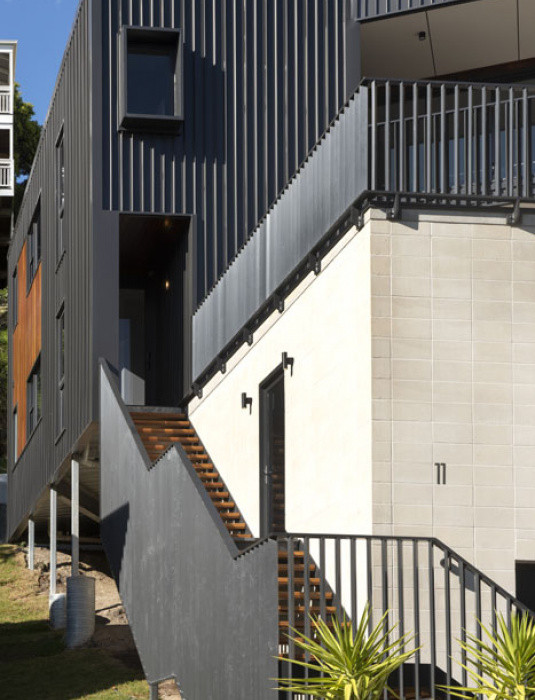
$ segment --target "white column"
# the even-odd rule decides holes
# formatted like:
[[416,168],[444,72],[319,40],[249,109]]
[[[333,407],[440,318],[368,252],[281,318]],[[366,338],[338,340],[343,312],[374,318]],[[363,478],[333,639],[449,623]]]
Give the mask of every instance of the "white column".
[[56,583],[57,561],[57,491],[51,486],[50,493],[50,524],[49,522],[50,531],[49,536],[50,540],[50,583],[49,592],[51,600],[56,594]]
[[71,556],[72,562],[71,575],[76,577],[79,573],[79,462],[72,458],[71,463]]
[[35,539],[35,523],[33,518],[29,518],[28,523],[28,569],[34,570],[34,561]]

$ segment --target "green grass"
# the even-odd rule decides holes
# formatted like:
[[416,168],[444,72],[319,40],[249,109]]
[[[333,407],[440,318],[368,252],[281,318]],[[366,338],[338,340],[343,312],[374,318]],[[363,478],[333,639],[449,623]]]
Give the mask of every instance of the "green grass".
[[135,700],[148,698],[148,687],[141,674],[125,666],[110,656],[104,650],[89,648],[71,651],[65,648],[62,634],[48,629],[48,596],[38,592],[35,573],[24,569],[24,559],[17,547],[0,545],[0,697],[4,700],[20,700],[24,698],[38,698],[42,700]]

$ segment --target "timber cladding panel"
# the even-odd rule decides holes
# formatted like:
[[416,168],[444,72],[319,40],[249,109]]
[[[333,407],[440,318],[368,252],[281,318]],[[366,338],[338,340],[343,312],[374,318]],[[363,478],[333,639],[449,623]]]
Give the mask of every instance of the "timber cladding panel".
[[26,391],[27,379],[41,351],[41,312],[42,292],[41,277],[42,267],[40,263],[27,295],[26,291],[27,269],[27,242],[25,242],[18,260],[17,271],[19,282],[18,297],[16,301],[18,309],[18,322],[13,334],[13,397],[12,410],[17,406],[18,425],[16,454],[18,458],[24,448],[27,438],[27,400]]

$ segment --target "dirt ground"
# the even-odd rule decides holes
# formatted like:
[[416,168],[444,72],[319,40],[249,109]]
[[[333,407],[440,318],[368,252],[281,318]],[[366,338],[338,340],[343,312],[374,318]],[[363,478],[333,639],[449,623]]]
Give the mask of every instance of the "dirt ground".
[[[95,578],[95,603],[96,611],[95,632],[89,645],[104,649],[111,655],[132,668],[142,668],[135,645],[126,614],[119,595],[115,581],[110,573],[105,556],[102,552],[80,552],[80,574]],[[49,589],[49,552],[47,548],[35,547],[34,563],[39,591],[46,593]],[[56,583],[57,593],[64,593],[66,589],[66,581],[71,572],[71,559],[70,554],[58,551],[57,558],[57,574]],[[174,681],[170,680],[159,684],[159,698],[167,700],[181,700],[180,694]]]

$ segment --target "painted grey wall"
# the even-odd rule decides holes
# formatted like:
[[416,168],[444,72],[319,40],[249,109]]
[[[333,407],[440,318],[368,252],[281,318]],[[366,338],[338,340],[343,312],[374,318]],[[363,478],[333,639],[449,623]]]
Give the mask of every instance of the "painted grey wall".
[[277,543],[269,541],[250,552],[236,558],[238,551],[184,452],[180,447],[172,449],[153,466],[149,462],[129,415],[123,407],[115,380],[104,364],[101,371],[101,498],[102,540],[119,587],[147,679],[151,682],[173,676],[177,678],[184,700],[196,700],[202,698],[268,700],[273,697],[273,680],[277,675],[278,614],[277,609]]
[[[91,0],[82,0],[65,53],[22,206],[8,254],[9,290],[12,296],[12,275],[20,254],[37,204],[41,203],[42,267],[42,419],[14,468],[12,460],[13,449],[12,392],[7,396],[8,414],[9,495],[8,528],[10,535],[27,513],[92,417],[91,356],[91,316],[90,283],[92,266],[91,241],[92,212],[91,207],[91,183],[92,161],[90,155],[91,94],[90,25]],[[55,159],[56,143],[62,126],[64,130],[66,179],[65,188],[65,253],[59,264],[56,257],[56,220]],[[65,432],[59,435],[57,421],[56,314],[64,301],[66,318],[66,339]],[[12,386],[12,338],[10,334],[9,386]],[[19,279],[19,294],[25,294],[27,281]],[[12,305],[9,322],[12,329]]]
[[396,14],[401,12],[416,11],[420,9],[447,4],[457,4],[465,2],[470,2],[475,0],[350,0],[352,4],[352,8],[353,16],[359,20],[363,20],[377,18],[388,15]]
[[235,335],[344,213],[361,193],[368,188],[368,87],[361,86],[292,181],[234,261],[193,317],[193,378],[197,377]]
[[[102,196],[104,210],[193,214],[196,218],[197,266],[196,301],[201,300],[236,254],[355,87],[360,73],[358,23],[350,21],[348,0],[162,0],[158,3],[147,0],[102,0],[102,44],[94,46],[102,63]],[[184,66],[184,123],[181,133],[174,135],[117,131],[118,29],[126,24],[182,29]]]

